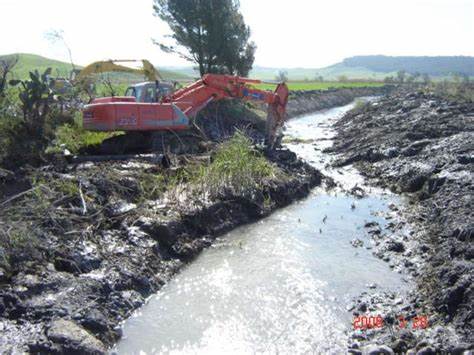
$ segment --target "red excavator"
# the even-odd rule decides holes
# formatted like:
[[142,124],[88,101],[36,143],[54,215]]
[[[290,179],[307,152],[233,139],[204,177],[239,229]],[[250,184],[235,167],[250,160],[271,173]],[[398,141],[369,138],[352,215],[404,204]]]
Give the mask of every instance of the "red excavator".
[[126,96],[98,98],[85,106],[83,113],[83,120],[84,128],[96,131],[121,131],[150,132],[169,131],[173,132],[190,129],[190,121],[196,116],[198,112],[211,102],[229,98],[235,98],[260,101],[268,104],[268,111],[266,127],[266,143],[270,150],[274,146],[277,132],[284,122],[289,91],[285,83],[278,84],[274,92],[255,89],[249,85],[261,83],[261,81],[236,76],[212,74],[206,74],[200,80],[174,92],[163,90],[159,81],[138,84],[127,89]]

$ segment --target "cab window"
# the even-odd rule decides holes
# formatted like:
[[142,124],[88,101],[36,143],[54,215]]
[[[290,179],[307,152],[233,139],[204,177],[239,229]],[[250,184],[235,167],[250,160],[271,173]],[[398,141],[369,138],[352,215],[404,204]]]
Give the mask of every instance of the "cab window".
[[149,103],[156,102],[156,94],[155,87],[153,86],[148,86],[145,88],[145,92],[144,99],[143,101]]
[[132,96],[136,98],[136,93],[135,88],[131,87],[127,88],[127,89],[125,93],[125,96],[131,97]]

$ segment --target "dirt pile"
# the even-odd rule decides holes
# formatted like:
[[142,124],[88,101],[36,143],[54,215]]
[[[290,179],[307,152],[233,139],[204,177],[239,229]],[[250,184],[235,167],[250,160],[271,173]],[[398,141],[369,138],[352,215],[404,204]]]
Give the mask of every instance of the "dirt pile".
[[393,86],[386,85],[379,87],[371,87],[349,88],[340,89],[318,90],[296,91],[291,91],[290,97],[287,107],[287,113],[289,117],[293,117],[307,113],[330,108],[338,106],[342,106],[351,103],[356,97],[371,96],[384,95],[394,90]]
[[120,338],[120,322],[130,316],[132,311],[142,305],[147,297],[161,288],[168,279],[218,236],[241,224],[250,222],[269,214],[273,210],[307,195],[312,187],[319,184],[322,178],[319,172],[299,160],[288,150],[279,150],[267,157],[278,172],[277,177],[261,179],[259,186],[253,186],[244,193],[237,193],[230,185],[213,194],[198,183],[192,183],[187,175],[188,167],[197,165],[206,166],[210,164],[212,154],[183,155],[174,157],[173,169],[164,169],[160,165],[134,160],[123,162],[84,163],[58,167],[48,166],[36,171],[30,178],[31,188],[25,193],[2,205],[0,227],[2,242],[0,249],[0,328],[2,332],[0,347],[3,351],[101,353]]
[[[355,164],[361,172],[378,184],[408,196],[411,205],[404,213],[413,231],[404,236],[379,238],[383,250],[378,255],[383,258],[390,255],[415,278],[417,285],[416,293],[401,302],[387,302],[388,298],[370,303],[370,294],[364,303],[374,309],[383,302],[396,313],[402,312],[410,321],[418,314],[428,314],[430,329],[413,333],[407,330],[399,334],[389,334],[387,327],[368,331],[360,336],[362,341],[374,339],[382,343],[401,341],[406,349],[417,347],[417,351],[428,346],[433,350],[461,351],[473,345],[474,269],[473,259],[474,217],[473,209],[474,183],[474,103],[448,101],[428,93],[412,92],[395,94],[353,110],[337,123],[338,134],[332,152],[343,153],[336,165]],[[399,230],[404,226],[394,226],[394,230]],[[457,335],[450,331],[455,328]]]

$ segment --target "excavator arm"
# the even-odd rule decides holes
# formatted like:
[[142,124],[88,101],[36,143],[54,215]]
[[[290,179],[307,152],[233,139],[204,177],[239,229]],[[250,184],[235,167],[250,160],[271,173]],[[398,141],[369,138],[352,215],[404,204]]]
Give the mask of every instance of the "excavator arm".
[[249,84],[260,84],[261,80],[250,79],[236,76],[212,74],[205,74],[203,78],[195,83],[176,92],[163,100],[163,102],[171,102],[178,106],[188,117],[193,118],[203,108],[210,102],[228,98],[237,98],[252,101],[259,101],[268,104],[266,138],[268,145],[273,146],[278,129],[283,125],[285,118],[286,108],[289,92],[285,83],[278,84],[276,90],[273,92],[252,88]]
[[[82,80],[87,77],[93,74],[108,72],[121,72],[139,74],[144,75],[149,81],[162,80],[162,77],[152,64],[148,60],[142,59],[144,60],[113,60],[101,61],[95,62],[83,68],[79,73],[76,78],[78,80]],[[124,65],[117,63],[129,63],[131,62],[142,62],[142,68],[140,69],[131,68]]]
[[260,101],[268,104],[268,108],[266,140],[268,146],[272,149],[275,142],[278,129],[284,124],[289,91],[285,83],[278,84],[275,92],[260,90],[250,86],[262,81],[235,76],[214,74],[206,74],[199,80],[163,98],[160,103],[152,103],[136,102],[133,97],[100,98],[93,101],[90,105],[86,105],[83,114],[85,128],[90,130],[111,131],[121,130],[128,131],[144,131],[181,130],[189,128],[189,120],[195,117],[199,111],[211,102],[225,99],[236,98],[246,100]]

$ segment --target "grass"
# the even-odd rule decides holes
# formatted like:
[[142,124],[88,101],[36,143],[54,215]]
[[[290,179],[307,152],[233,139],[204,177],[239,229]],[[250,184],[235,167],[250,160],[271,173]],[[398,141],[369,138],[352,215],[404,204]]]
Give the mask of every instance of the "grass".
[[79,152],[81,148],[84,148],[88,146],[93,146],[102,143],[102,141],[113,136],[124,133],[118,132],[96,132],[85,130],[82,125],[82,115],[79,111],[74,114],[74,119],[72,124],[65,124],[57,128],[55,132],[55,138],[47,150],[48,153],[54,153],[61,152],[64,148],[68,149],[71,153],[75,154]]
[[[334,82],[302,81],[288,81],[287,84],[290,90],[301,90],[305,91],[310,90],[326,90],[332,88],[344,88],[367,87],[379,87],[384,85],[384,83],[375,81],[361,82],[363,81],[351,82]],[[268,90],[274,90],[277,84],[269,84],[263,83],[262,84],[258,84],[254,85],[259,89]]]
[[32,54],[19,53],[8,55],[0,56],[0,60],[9,58],[10,57],[18,56],[18,61],[13,70],[13,77],[16,79],[25,79],[29,77],[29,72],[32,71],[37,70],[42,73],[49,67],[52,67],[52,76],[65,77],[69,77],[69,74],[72,69],[71,64],[64,62],[43,57],[38,55]]
[[272,164],[253,148],[251,140],[241,132],[237,131],[231,139],[221,144],[213,158],[212,163],[208,166],[202,166],[197,169],[194,179],[199,184],[209,193],[217,193],[225,189],[231,189],[234,193],[241,194],[245,194],[262,185],[265,180],[271,180],[284,175],[276,166]]

